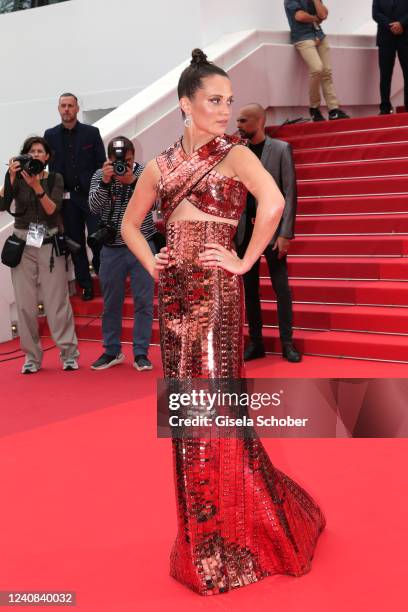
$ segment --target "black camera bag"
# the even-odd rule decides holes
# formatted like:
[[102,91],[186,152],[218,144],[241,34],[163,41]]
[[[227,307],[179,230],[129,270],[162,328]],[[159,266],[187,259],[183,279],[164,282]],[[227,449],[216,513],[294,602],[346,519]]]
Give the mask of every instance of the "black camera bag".
[[3,264],[11,268],[15,267],[20,263],[26,243],[25,240],[18,237],[14,234],[13,234],[7,238],[4,244],[1,254],[1,260]]

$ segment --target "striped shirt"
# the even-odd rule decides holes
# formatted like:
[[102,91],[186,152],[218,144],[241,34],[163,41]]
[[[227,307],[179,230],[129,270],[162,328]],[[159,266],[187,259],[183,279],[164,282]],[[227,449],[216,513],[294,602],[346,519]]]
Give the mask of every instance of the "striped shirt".
[[[91,182],[89,196],[89,204],[91,212],[101,218],[102,222],[107,222],[110,220],[117,228],[116,236],[114,242],[108,246],[124,246],[125,244],[120,232],[121,223],[129,201],[133,193],[135,185],[131,185],[123,184],[119,181],[113,178],[110,184],[106,186],[102,183],[103,170],[98,168],[93,175]],[[147,240],[151,238],[156,232],[152,216],[152,211],[149,211],[146,216],[141,226],[142,233]],[[136,163],[133,170],[134,174],[138,179],[145,166]]]

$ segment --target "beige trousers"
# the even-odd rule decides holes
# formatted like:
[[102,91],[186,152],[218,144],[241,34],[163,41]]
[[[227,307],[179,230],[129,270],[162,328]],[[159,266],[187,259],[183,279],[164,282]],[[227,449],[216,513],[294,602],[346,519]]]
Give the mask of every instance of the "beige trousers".
[[320,85],[329,111],[339,107],[339,105],[333,83],[332,74],[329,44],[325,36],[318,45],[315,40],[310,39],[298,42],[294,45],[308,66],[310,75],[309,95],[311,108],[318,108],[321,102]]
[[[75,358],[79,355],[77,338],[75,332],[73,315],[69,297],[67,275],[65,267],[65,257],[54,257],[54,269],[50,272],[51,243],[38,248],[30,246],[25,247],[20,264],[11,270],[16,302],[18,318],[18,328],[21,350],[26,354],[26,360],[34,363],[40,368],[43,354],[40,340],[38,324],[38,312],[39,288],[41,288],[43,303],[48,323],[53,339],[59,348],[61,360],[73,357]],[[17,235],[19,230],[14,230]]]

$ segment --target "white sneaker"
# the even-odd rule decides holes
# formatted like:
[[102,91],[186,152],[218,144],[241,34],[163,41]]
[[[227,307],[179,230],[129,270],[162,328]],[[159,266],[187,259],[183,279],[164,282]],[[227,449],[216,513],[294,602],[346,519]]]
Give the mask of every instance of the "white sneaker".
[[26,362],[25,362],[21,370],[22,375],[23,374],[29,374],[38,372],[40,368],[33,362],[32,361],[28,361]]
[[76,370],[80,369],[77,360],[74,358],[68,358],[63,361],[63,364],[62,369],[65,371],[69,371]]

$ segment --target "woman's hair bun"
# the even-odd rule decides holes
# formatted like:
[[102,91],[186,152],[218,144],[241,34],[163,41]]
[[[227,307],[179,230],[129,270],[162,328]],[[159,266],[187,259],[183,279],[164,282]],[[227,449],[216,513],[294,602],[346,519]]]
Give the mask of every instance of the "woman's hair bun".
[[207,56],[206,55],[201,49],[197,48],[192,51],[192,54],[191,65],[208,64]]

